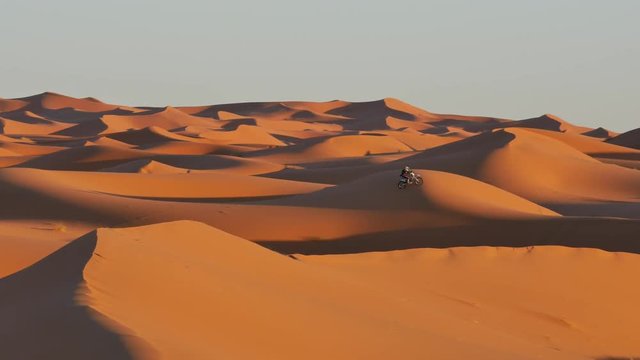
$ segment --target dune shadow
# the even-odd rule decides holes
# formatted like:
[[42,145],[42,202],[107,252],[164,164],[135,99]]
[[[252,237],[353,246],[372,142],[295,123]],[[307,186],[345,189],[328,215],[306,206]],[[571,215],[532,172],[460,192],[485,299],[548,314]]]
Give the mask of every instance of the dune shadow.
[[[1,113],[3,118],[22,123],[36,125],[45,125],[50,124],[50,121],[46,119],[42,119],[32,116],[23,110],[18,110],[14,111]],[[1,122],[0,126],[2,126]]]
[[549,209],[557,212],[565,216],[578,216],[601,217],[613,217],[640,220],[640,202],[626,202],[603,201],[599,202],[570,204],[554,203],[540,203],[540,205]]
[[407,164],[415,168],[427,168],[433,170],[445,171],[470,177],[476,177],[480,172],[487,158],[496,151],[503,148],[516,138],[513,134],[502,131],[484,133],[461,140],[445,144],[418,152],[414,155],[381,165],[386,168],[400,168]]
[[597,159],[608,159],[629,160],[640,161],[640,153],[635,152],[631,152],[633,149],[630,149],[630,152],[624,153],[590,153],[589,155]]
[[95,250],[97,240],[95,233],[85,235],[35,264],[25,269],[0,280],[0,354],[3,359],[87,359],[122,360],[133,359],[122,339],[95,320],[98,315],[89,308],[79,303],[76,296],[84,287],[83,270]]
[[640,232],[640,221],[619,219],[572,218],[562,218],[558,219],[524,220],[488,220],[478,224],[449,227],[411,229],[362,234],[335,239],[292,241],[256,241],[261,245],[269,249],[285,254],[302,254],[309,255],[342,254],[412,249],[419,248],[439,248],[481,246],[522,247],[551,245],[600,249],[605,251],[626,252],[640,254],[640,240],[637,236]]
[[300,194],[265,195],[261,196],[224,197],[164,197],[142,196],[115,194],[103,192],[99,192],[99,193],[111,196],[130,199],[134,199],[154,201],[169,202],[194,203],[248,203],[246,204],[256,203],[262,201],[275,200],[295,196]]
[[[286,169],[263,175],[267,177],[303,181],[337,184],[353,181],[358,178],[379,172],[395,170],[400,171],[406,164],[417,169],[422,168],[453,173],[473,178],[478,176],[488,156],[493,152],[506,146],[515,139],[515,135],[502,131],[492,133],[484,133],[458,141],[442,145],[421,151],[416,151],[412,155],[380,164],[351,164],[347,166],[312,168],[307,164],[305,169]],[[278,149],[277,152],[287,152],[299,145],[295,145],[285,148]],[[254,152],[251,156],[270,155],[270,153],[262,153]],[[395,186],[397,179],[390,180],[390,186]],[[320,138],[314,141],[322,141]]]
[[99,111],[97,112],[85,111],[67,107],[68,108],[52,109],[36,108],[32,109],[33,113],[41,116],[49,120],[53,120],[58,122],[72,124],[77,124],[88,121],[98,121],[102,116],[109,115],[130,115],[134,112],[121,108],[117,108],[112,110]]
[[139,153],[134,153],[118,157],[111,158],[109,157],[103,158],[104,154],[114,150],[113,148],[97,145],[92,146],[72,147],[55,152],[39,156],[19,164],[13,167],[30,168],[48,170],[91,171],[98,170],[102,168],[115,166],[122,163],[134,160],[151,157],[151,154]]
[[212,105],[194,114],[194,116],[207,117],[215,119],[219,119],[218,112],[221,111],[229,112],[243,116],[248,117],[255,115],[266,115],[289,110],[287,107],[278,102],[247,102],[243,103],[235,103]]
[[450,127],[459,128],[469,132],[476,133],[492,130],[500,125],[500,121],[496,119],[490,119],[486,122],[475,122],[464,119],[443,118],[445,119],[431,122],[431,126],[432,125],[438,128],[446,128]]
[[[287,144],[289,144],[289,146],[296,145],[304,144],[308,142],[310,138],[301,138],[293,136],[284,135],[282,134],[270,133],[270,135],[279,140]],[[326,139],[330,137],[336,135],[334,134],[327,134],[325,135],[312,138],[313,139]]]
[[9,219],[40,218],[54,220],[66,220],[96,222],[103,224],[112,224],[121,222],[127,219],[121,213],[93,206],[85,206],[27,186],[23,186],[17,183],[0,179],[0,197],[5,205],[0,208],[0,219]]
[[230,121],[222,126],[222,129],[226,131],[234,131],[238,129],[238,127],[242,125],[257,126],[256,120],[252,118],[241,118],[239,119],[235,119]]

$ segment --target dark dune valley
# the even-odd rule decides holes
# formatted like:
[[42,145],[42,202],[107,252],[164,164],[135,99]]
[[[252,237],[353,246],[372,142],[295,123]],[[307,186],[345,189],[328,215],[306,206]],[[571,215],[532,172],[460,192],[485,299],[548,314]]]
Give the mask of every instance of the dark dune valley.
[[[74,98],[52,92],[16,99],[0,99],[0,359],[626,359],[640,356],[640,128],[619,134],[605,128],[586,128],[547,113],[524,120],[434,113],[393,98],[364,102],[269,102],[157,108],[109,104],[93,98]],[[409,165],[424,181],[398,190],[400,170]]]

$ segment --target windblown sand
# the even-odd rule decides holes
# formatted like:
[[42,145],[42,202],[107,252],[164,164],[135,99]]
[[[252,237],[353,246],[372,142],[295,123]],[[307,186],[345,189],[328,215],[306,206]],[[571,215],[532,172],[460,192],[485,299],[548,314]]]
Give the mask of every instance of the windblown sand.
[[[518,121],[485,117],[435,114],[391,98],[358,104],[344,101],[249,103],[191,107],[148,108],[106,104],[92,98],[78,99],[51,93],[0,102],[0,359],[625,359],[640,355],[640,128],[623,134],[577,126],[550,114]],[[424,185],[397,190],[400,169],[407,164],[424,177]]]

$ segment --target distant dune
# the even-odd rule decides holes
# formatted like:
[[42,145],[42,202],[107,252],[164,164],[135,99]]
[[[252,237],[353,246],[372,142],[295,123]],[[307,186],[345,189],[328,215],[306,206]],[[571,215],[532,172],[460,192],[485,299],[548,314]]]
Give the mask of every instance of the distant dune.
[[[326,102],[285,101],[154,108],[108,104],[95,99],[46,93],[18,99],[0,100],[0,359],[625,359],[639,357],[640,249],[640,128],[620,134],[605,129],[580,126],[550,114],[520,120],[433,113],[393,98],[367,102],[330,101]],[[410,165],[424,182],[398,190],[400,170]]]
[[636,149],[640,149],[640,129],[635,129],[613,137],[607,140],[607,142],[618,145],[632,148]]

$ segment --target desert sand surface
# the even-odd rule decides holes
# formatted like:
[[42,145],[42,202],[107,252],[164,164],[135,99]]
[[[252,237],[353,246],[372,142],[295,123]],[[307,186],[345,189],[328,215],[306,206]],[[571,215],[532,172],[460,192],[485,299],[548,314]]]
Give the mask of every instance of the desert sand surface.
[[[96,99],[45,93],[18,99],[0,100],[0,359],[599,359],[640,359],[640,128],[619,134],[603,128],[587,128],[549,114],[522,120],[434,113],[392,98],[366,102],[311,102],[293,101],[192,106],[141,107],[103,103]],[[423,177],[423,184],[397,189],[400,171],[406,164]]]

